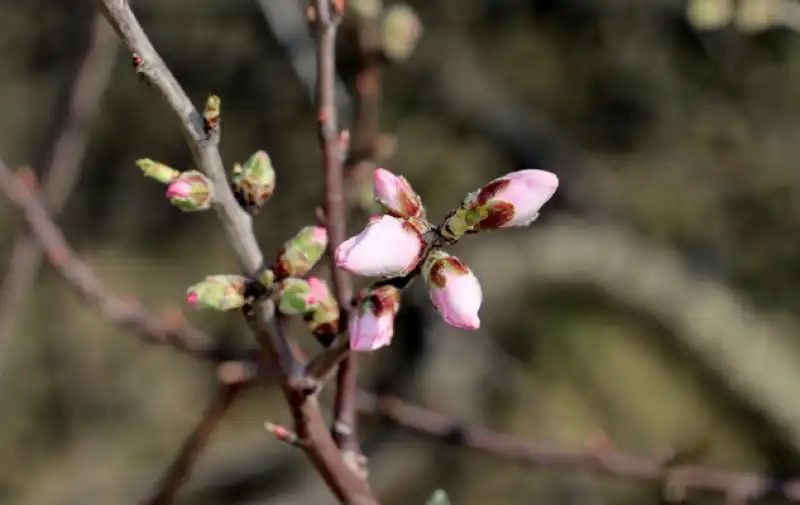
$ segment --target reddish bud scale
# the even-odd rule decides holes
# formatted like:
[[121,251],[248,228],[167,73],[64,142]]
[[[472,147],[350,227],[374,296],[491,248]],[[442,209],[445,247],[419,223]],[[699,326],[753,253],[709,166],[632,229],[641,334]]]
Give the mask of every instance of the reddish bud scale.
[[445,272],[449,269],[461,275],[465,275],[470,272],[469,268],[459,259],[454,256],[448,256],[434,263],[430,270],[429,277],[432,284],[439,288],[445,288],[447,283]]

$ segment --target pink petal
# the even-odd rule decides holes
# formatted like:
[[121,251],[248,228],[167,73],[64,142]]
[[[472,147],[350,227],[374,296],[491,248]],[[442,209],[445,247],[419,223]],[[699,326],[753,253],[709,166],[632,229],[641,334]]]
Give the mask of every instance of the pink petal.
[[169,185],[166,192],[166,196],[170,198],[174,197],[181,198],[186,198],[190,195],[191,191],[191,183],[184,180],[178,180],[172,181]]
[[482,301],[482,290],[478,279],[470,272],[466,274],[457,274],[450,271],[443,274],[445,278],[445,288],[429,287],[431,299],[445,321],[452,326],[459,328],[472,330],[479,329],[480,321],[478,314]]
[[191,305],[196,305],[198,302],[198,295],[196,292],[192,292],[187,295],[187,302]]
[[351,317],[349,326],[350,338],[350,348],[354,351],[363,351],[370,352],[385,346],[391,342],[393,330],[393,316],[389,315],[384,315],[377,317],[368,311],[366,314],[355,314]]
[[357,275],[365,276],[382,277],[403,275],[412,270],[417,264],[424,244],[422,238],[416,230],[409,226],[404,226],[404,221],[390,216],[384,216],[369,223],[361,233],[343,242],[335,251],[334,258],[337,266]]
[[510,184],[496,194],[493,199],[511,203],[514,207],[515,214],[513,218],[502,226],[504,227],[513,227],[524,226],[535,220],[542,206],[551,199],[558,187],[559,181],[555,174],[541,170],[530,169],[509,173],[501,179],[510,180]]
[[373,181],[375,194],[376,198],[388,203],[393,203],[398,201],[400,193],[402,190],[402,180],[397,176],[388,170],[381,168],[374,169]]

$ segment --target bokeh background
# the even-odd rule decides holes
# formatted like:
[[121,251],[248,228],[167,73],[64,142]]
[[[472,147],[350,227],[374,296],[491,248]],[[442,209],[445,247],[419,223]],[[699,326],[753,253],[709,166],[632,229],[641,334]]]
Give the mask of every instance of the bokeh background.
[[[800,470],[799,340],[800,230],[800,38],[796,0],[408,0],[425,29],[412,54],[385,65],[377,124],[349,187],[363,197],[370,167],[378,164],[406,176],[423,197],[430,216],[443,216],[467,192],[506,172],[534,166],[558,173],[562,186],[531,228],[470,236],[454,249],[480,277],[485,293],[481,330],[473,333],[448,328],[432,310],[421,284],[407,290],[393,346],[361,359],[363,388],[402,396],[469,422],[565,447],[581,448],[600,429],[622,451],[655,456],[702,445],[697,464],[791,476]],[[146,156],[186,169],[192,162],[171,110],[136,78],[127,52],[95,26],[92,2],[6,1],[0,3],[0,156],[10,167],[29,166],[42,175],[55,162],[53,142],[70,116],[69,98],[86,51],[99,36],[110,60],[108,86],[90,98],[98,112],[78,125],[88,140],[75,190],[56,220],[79,253],[115,292],[140,298],[156,310],[181,306],[185,288],[206,274],[234,271],[235,261],[213,214],[184,214],[169,206],[158,183],[143,178],[133,161]],[[0,503],[25,505],[132,504],[147,494],[215,392],[214,370],[164,347],[148,345],[109,324],[75,295],[47,265],[25,296],[5,299],[0,392]],[[267,149],[277,169],[278,189],[255,225],[267,257],[302,226],[312,223],[322,193],[313,104],[313,52],[299,0],[134,0],[134,9],[162,56],[198,105],[213,91],[224,100],[222,153],[228,166],[258,149]],[[361,424],[375,489],[388,505],[420,503],[438,486],[447,490],[454,504],[643,504],[663,501],[658,485],[518,466],[465,449],[446,447],[365,416]],[[179,500],[180,504],[325,504],[334,502],[301,454],[268,437],[261,425],[288,420],[279,392],[266,386],[252,390],[225,421]],[[340,96],[345,126],[360,118],[356,77],[363,68],[355,25],[344,28],[340,48]],[[238,316],[185,311],[188,318],[231,347],[247,347],[250,339]],[[13,208],[0,198],[0,248],[5,275],[14,241],[24,229]],[[369,209],[350,213],[351,233],[364,224]],[[722,503],[725,498],[688,495],[688,503]],[[304,347],[315,347],[297,326]]]

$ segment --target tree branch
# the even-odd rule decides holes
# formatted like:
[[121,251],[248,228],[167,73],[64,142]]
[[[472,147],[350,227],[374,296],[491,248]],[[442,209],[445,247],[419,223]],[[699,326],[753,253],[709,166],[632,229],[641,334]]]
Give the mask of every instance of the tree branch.
[[[346,331],[347,314],[352,296],[352,284],[348,274],[343,270],[336,267],[333,258],[335,249],[346,239],[346,213],[343,164],[344,159],[342,146],[339,142],[335,90],[335,46],[337,29],[344,14],[344,1],[315,0],[314,23],[317,48],[317,74],[316,99],[318,111],[319,135],[323,159],[326,226],[328,230],[329,240],[328,252],[332,264],[334,291],[341,310],[340,331]],[[334,409],[333,436],[336,443],[342,450],[346,461],[355,469],[355,461],[360,455],[356,426],[356,418],[357,362],[354,354],[350,354],[340,363],[337,375]]]
[[192,469],[209,442],[212,435],[235,401],[245,389],[241,383],[237,385],[223,385],[216,397],[206,411],[198,424],[185,440],[172,463],[151,498],[143,501],[143,505],[168,505],[173,503],[181,486],[188,478]]
[[[93,19],[89,44],[68,92],[65,117],[55,119],[59,131],[45,158],[48,164],[45,170],[46,177],[42,190],[43,203],[54,216],[60,213],[69,198],[80,175],[83,160],[89,140],[90,122],[95,115],[102,100],[103,93],[108,84],[114,64],[118,47],[117,40],[100,14]],[[14,321],[36,279],[42,263],[42,251],[35,238],[26,233],[17,238],[13,245],[5,277],[0,288],[0,375],[7,361],[7,354],[14,335]]]
[[252,229],[252,219],[238,204],[228,184],[226,173],[218,148],[220,131],[207,131],[202,117],[155,49],[134,15],[127,0],[98,0],[101,11],[134,56],[137,71],[147,82],[159,90],[178,118],[198,169],[207,175],[214,184],[215,190],[213,206],[227,234],[229,241],[244,272],[254,277],[263,265],[263,258]]
[[[154,48],[133,14],[126,0],[99,0],[101,10],[134,55],[134,61],[140,74],[161,92],[178,117],[193,153],[197,167],[211,179],[215,187],[213,206],[223,224],[241,267],[248,276],[255,277],[264,266],[263,257],[252,230],[252,219],[238,204],[229,186],[218,148],[220,128],[207,130],[202,118]],[[267,366],[275,370],[295,421],[295,430],[303,442],[302,449],[339,500],[348,505],[376,505],[377,501],[364,483],[343,463],[341,454],[326,427],[315,396],[308,394],[297,377],[302,371],[274,317],[274,308],[269,300],[258,301],[246,318],[260,346]]]
[[[774,495],[800,501],[800,479],[786,480],[756,473],[723,471],[695,465],[672,466],[667,459],[632,455],[611,449],[593,450],[572,450],[541,443],[528,442],[512,436],[483,428],[467,426],[445,415],[390,397],[380,397],[360,390],[357,397],[359,413],[380,416],[402,427],[445,443],[466,447],[494,456],[534,467],[610,475],[622,478],[662,483],[672,478],[684,491],[713,492],[748,500]],[[88,268],[77,260],[35,196],[0,161],[0,190],[22,210],[32,232],[60,273],[81,293],[86,289],[84,284],[89,278],[90,295],[85,296],[116,324],[135,328],[141,336],[148,332],[153,332],[145,339],[150,342],[164,342],[163,329],[155,317],[138,308],[137,316],[117,317],[108,308],[125,304],[104,289],[97,289],[99,283]],[[297,431],[298,438],[315,442],[315,449],[302,446],[314,463],[324,467],[323,475],[342,502],[349,504],[376,504],[370,495],[348,495],[345,488],[361,489],[365,484],[340,463],[341,457],[325,427],[314,397],[295,414],[308,419],[295,422],[305,429],[305,433]],[[213,359],[213,353],[197,352],[199,347],[177,344],[178,339],[169,339],[175,348],[199,358]],[[197,329],[187,326],[181,330],[171,330],[176,335],[201,335],[204,339],[211,340]],[[139,318],[150,323],[130,323]]]
[[494,456],[529,466],[547,469],[610,475],[626,479],[664,483],[671,482],[685,492],[691,491],[720,493],[747,501],[772,496],[784,497],[792,501],[800,500],[800,479],[788,480],[750,472],[732,472],[695,465],[674,465],[669,458],[657,458],[632,455],[608,448],[592,450],[570,450],[543,443],[526,442],[515,437],[483,428],[466,426],[442,414],[413,405],[393,397],[381,397],[361,391],[358,396],[359,408],[362,413],[381,416],[402,427],[425,435],[444,443],[465,447]]
[[167,343],[198,358],[220,361],[221,356],[210,336],[180,320],[168,322],[151,314],[135,300],[125,300],[110,293],[89,267],[78,258],[35,194],[0,160],[0,190],[22,211],[33,236],[43,250],[49,261],[68,282],[71,287],[85,300],[98,308],[105,317],[115,324],[132,329],[144,340],[154,343]]

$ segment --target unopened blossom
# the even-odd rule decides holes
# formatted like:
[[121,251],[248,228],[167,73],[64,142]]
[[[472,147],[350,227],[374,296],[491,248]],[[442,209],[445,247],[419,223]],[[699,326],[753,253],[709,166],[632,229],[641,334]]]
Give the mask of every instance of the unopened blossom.
[[389,215],[400,218],[414,218],[423,219],[425,212],[420,197],[413,189],[406,179],[382,168],[376,168],[373,175],[374,195],[375,199]]
[[315,277],[309,277],[307,281],[312,293],[319,302],[318,306],[314,311],[307,314],[304,318],[311,332],[318,337],[326,335],[335,335],[338,330],[340,311],[338,304],[328,285],[325,281]]
[[278,305],[280,312],[286,315],[302,315],[314,311],[319,305],[319,300],[314,293],[312,288],[306,280],[291,277],[281,281],[278,293],[279,300]]
[[269,156],[265,151],[256,151],[243,165],[235,164],[232,172],[231,183],[232,189],[237,200],[243,208],[253,215],[258,214],[262,206],[267,202],[274,192],[276,183],[276,175]]
[[181,173],[178,177],[171,181],[167,187],[166,195],[173,205],[186,212],[190,212],[206,210],[211,206],[213,195],[213,186],[211,181],[204,175],[197,171],[187,171]]
[[246,280],[243,276],[235,275],[210,275],[200,282],[187,289],[187,303],[197,308],[225,311],[242,307],[245,303],[245,295]]
[[400,294],[398,289],[390,285],[386,285],[365,290],[361,295],[356,308],[351,313],[348,326],[350,338],[350,348],[354,351],[373,351],[390,344],[394,333],[394,320],[399,310]]
[[328,236],[327,231],[324,227],[316,226],[306,226],[291,239],[286,242],[279,251],[274,270],[279,279],[291,276],[300,277],[307,274],[321,258],[328,244]]
[[537,218],[542,207],[553,195],[557,189],[559,182],[556,175],[548,171],[530,169],[513,172],[492,181],[476,192],[469,195],[455,212],[449,216],[442,227],[443,234],[448,238],[458,238],[466,233],[494,229],[526,226]]
[[430,298],[437,310],[448,324],[458,328],[474,330],[480,327],[480,322],[478,314],[482,301],[482,290],[478,280],[466,265],[456,257],[440,250],[434,250],[429,256],[423,265],[422,272],[428,288]]
[[425,244],[422,234],[426,225],[417,219],[400,219],[386,215],[371,220],[362,232],[339,245],[335,252],[335,261],[337,266],[357,275],[380,277],[394,277],[406,275],[415,269],[419,263]]

